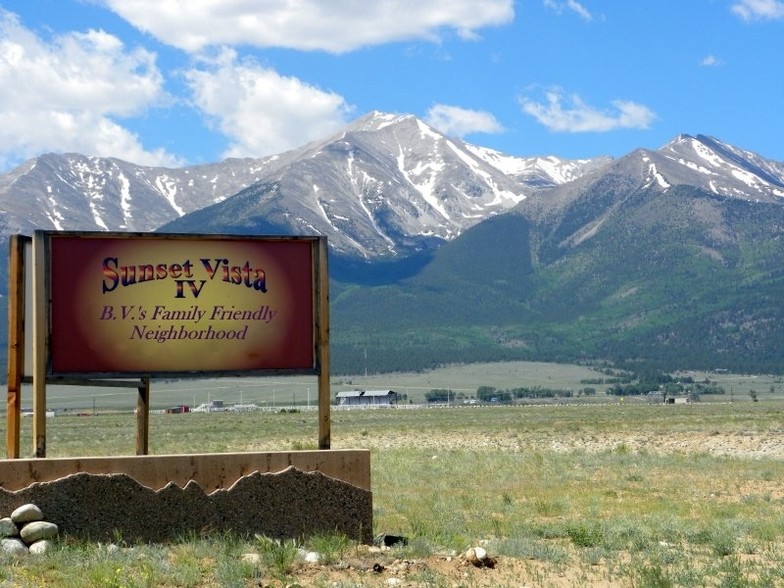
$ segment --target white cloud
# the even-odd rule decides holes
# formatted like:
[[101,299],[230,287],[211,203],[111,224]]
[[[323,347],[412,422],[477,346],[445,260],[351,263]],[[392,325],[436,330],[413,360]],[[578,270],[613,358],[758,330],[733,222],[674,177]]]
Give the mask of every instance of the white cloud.
[[322,90],[293,77],[285,77],[250,60],[240,61],[232,50],[225,50],[212,62],[202,61],[202,66],[188,71],[185,76],[192,92],[195,105],[212,120],[216,128],[232,142],[223,156],[230,157],[258,157],[282,152],[335,132],[346,124],[351,109],[340,95]]
[[569,10],[575,13],[584,20],[589,22],[593,20],[593,16],[581,3],[574,0],[566,0],[561,2],[554,0],[544,0],[544,5],[549,8],[554,10],[560,14],[565,10]]
[[708,55],[700,60],[700,65],[706,67],[714,67],[718,66],[723,65],[723,61],[714,55]]
[[600,110],[587,104],[577,95],[564,96],[561,89],[554,88],[546,92],[546,102],[538,102],[526,97],[520,97],[520,103],[523,111],[551,130],[558,132],[603,132],[627,128],[644,129],[649,128],[656,115],[647,107],[630,101],[618,100],[611,101],[612,109]]
[[143,148],[136,135],[107,118],[84,111],[49,110],[32,113],[25,113],[23,117],[12,111],[0,111],[0,145],[4,145],[0,153],[0,168],[4,169],[19,164],[23,160],[47,151],[60,152],[74,152],[96,156],[113,157],[141,165],[176,167],[183,163],[162,149],[150,151]]
[[152,54],[140,49],[126,51],[121,41],[102,31],[91,30],[85,33],[71,33],[55,37],[47,42],[22,26],[15,15],[0,9],[0,165],[14,165],[43,151],[67,152],[76,151],[90,155],[111,156],[143,164],[170,165],[176,162],[175,158],[161,150],[146,151],[137,136],[112,119],[141,113],[164,99],[163,82]]
[[784,3],[780,0],[741,0],[732,5],[731,10],[745,21],[758,20],[773,20],[784,19]]
[[417,39],[437,40],[443,31],[451,29],[464,38],[474,38],[480,28],[512,22],[514,15],[513,0],[379,0],[359,2],[355,0],[253,0],[100,0],[103,4],[141,30],[147,32],[167,44],[192,52],[211,46],[244,44],[259,47],[283,47],[304,50],[322,50],[337,53],[394,41]]
[[430,108],[427,114],[426,122],[446,135],[462,137],[472,133],[499,133],[504,131],[503,126],[489,112],[468,109],[442,104],[437,104]]

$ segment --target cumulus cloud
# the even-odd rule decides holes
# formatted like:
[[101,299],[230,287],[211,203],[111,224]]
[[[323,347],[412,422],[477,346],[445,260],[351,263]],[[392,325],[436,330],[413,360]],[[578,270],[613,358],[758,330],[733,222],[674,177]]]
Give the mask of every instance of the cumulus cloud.
[[611,102],[613,108],[601,110],[587,104],[576,94],[565,96],[560,88],[553,88],[546,91],[544,102],[525,97],[519,98],[523,111],[554,132],[603,132],[621,129],[648,129],[656,115],[648,107],[630,101],[616,100]]
[[732,5],[731,10],[745,21],[758,20],[775,20],[784,19],[784,3],[780,0],[741,0]]
[[177,159],[162,150],[147,151],[136,136],[114,119],[138,114],[164,100],[163,79],[155,64],[154,55],[142,49],[127,50],[119,39],[102,31],[92,30],[82,33],[74,32],[44,40],[22,26],[16,16],[0,8],[0,165],[11,165],[44,151],[76,151],[90,155],[111,156],[148,165],[173,165]]
[[106,6],[136,27],[152,35],[163,42],[190,52],[197,52],[208,46],[244,44],[259,47],[282,47],[303,50],[321,50],[337,53],[394,41],[417,39],[437,40],[444,31],[451,30],[464,38],[474,38],[480,28],[510,23],[514,16],[513,0],[377,0],[366,2],[351,0],[259,0],[255,2],[243,0],[99,0]]
[[462,137],[474,133],[499,133],[504,131],[503,126],[488,112],[463,108],[442,104],[437,104],[430,108],[426,117],[426,122],[446,135]]
[[544,0],[544,5],[549,8],[554,10],[560,14],[561,13],[567,10],[573,12],[584,20],[589,22],[593,20],[593,16],[581,3],[574,0],[557,1],[555,0]]
[[261,66],[251,59],[240,60],[234,51],[225,49],[214,60],[202,60],[199,66],[184,73],[193,96],[194,104],[231,143],[223,156],[230,157],[259,157],[283,152],[335,132],[346,124],[351,108],[340,95],[317,88],[296,78],[283,76],[272,70]]

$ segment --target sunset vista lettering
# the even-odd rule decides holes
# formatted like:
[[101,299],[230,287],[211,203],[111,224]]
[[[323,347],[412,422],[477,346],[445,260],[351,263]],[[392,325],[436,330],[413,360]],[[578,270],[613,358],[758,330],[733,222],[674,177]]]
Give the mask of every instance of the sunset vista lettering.
[[227,258],[200,258],[198,264],[186,259],[180,263],[169,263],[122,265],[118,257],[106,257],[102,263],[102,294],[110,293],[121,287],[161,280],[173,280],[175,287],[175,298],[184,298],[188,296],[198,297],[206,283],[215,281],[244,286],[263,293],[267,292],[266,274],[263,269],[252,266],[249,261],[239,264],[233,264]]

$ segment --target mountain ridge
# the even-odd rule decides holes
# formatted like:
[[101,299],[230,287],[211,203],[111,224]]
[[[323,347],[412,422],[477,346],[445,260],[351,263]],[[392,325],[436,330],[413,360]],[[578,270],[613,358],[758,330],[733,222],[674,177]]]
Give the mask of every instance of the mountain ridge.
[[[784,363],[784,315],[777,302],[784,278],[781,260],[784,253],[784,164],[704,135],[679,135],[658,150],[640,148],[616,159],[563,160],[556,157],[517,158],[445,136],[413,116],[371,112],[335,134],[288,152],[262,159],[235,160],[177,169],[147,168],[115,160],[72,155],[44,155],[0,176],[0,229],[6,234],[37,229],[145,231],[248,234],[323,234],[329,236],[334,371],[423,369],[444,363],[522,359],[650,364],[661,368],[708,367],[779,370]],[[370,360],[357,359],[370,348]]]

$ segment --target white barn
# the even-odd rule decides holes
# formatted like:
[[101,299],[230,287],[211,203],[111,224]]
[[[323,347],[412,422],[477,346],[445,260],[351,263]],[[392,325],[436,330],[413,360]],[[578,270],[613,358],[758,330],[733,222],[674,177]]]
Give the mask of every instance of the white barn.
[[396,404],[397,400],[397,393],[392,390],[352,390],[348,391],[339,392],[336,397],[338,406],[391,406]]

